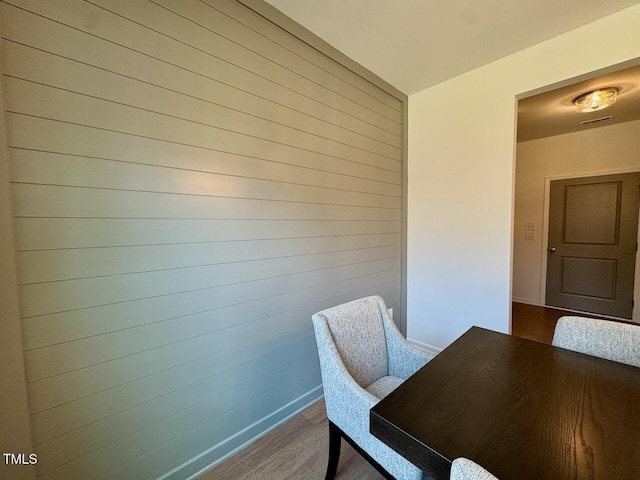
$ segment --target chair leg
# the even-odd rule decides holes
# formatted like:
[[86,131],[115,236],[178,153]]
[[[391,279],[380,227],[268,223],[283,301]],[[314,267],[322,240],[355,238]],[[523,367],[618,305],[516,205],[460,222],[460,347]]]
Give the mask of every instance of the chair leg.
[[341,445],[341,433],[338,427],[329,420],[329,457],[325,480],[334,480],[336,473],[339,461]]

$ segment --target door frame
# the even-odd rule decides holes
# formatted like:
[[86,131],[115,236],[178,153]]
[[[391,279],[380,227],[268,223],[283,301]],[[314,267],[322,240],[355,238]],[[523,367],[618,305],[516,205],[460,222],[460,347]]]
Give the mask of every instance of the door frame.
[[[549,176],[545,176],[542,233],[540,283],[540,289],[539,296],[541,305],[550,308],[559,308],[552,306],[547,306],[546,301],[547,257],[546,254],[548,247],[549,215],[550,199],[550,185],[551,181],[579,178],[586,178],[605,175],[622,174],[640,172],[640,168],[627,168],[623,169],[610,169],[593,171],[576,174],[566,174]],[[631,322],[640,323],[640,255],[636,255],[635,263],[634,282],[634,292],[633,296],[635,305],[633,309]],[[638,232],[638,241],[640,244],[640,214],[638,220],[639,227]],[[618,317],[614,317],[603,315],[597,315],[606,318],[619,319]],[[576,313],[588,313],[586,312],[576,311]],[[623,319],[622,320],[629,321],[629,319]]]

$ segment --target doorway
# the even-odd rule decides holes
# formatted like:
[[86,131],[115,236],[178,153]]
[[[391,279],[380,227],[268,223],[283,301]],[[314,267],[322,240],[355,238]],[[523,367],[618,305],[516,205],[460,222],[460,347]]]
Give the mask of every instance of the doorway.
[[[547,242],[549,189],[551,181],[570,178],[589,177],[640,171],[640,158],[637,153],[640,149],[640,108],[630,113],[626,101],[631,97],[636,107],[640,103],[634,95],[640,95],[640,65],[616,71],[610,70],[605,74],[555,89],[549,88],[545,93],[522,99],[518,103],[518,138],[516,154],[512,301],[519,303],[546,307]],[[576,111],[573,100],[586,90],[606,86],[618,86],[620,94],[616,104],[601,112],[595,112],[585,115]],[[582,124],[587,120],[594,120],[610,115],[611,119]],[[574,307],[570,310],[585,311]]]

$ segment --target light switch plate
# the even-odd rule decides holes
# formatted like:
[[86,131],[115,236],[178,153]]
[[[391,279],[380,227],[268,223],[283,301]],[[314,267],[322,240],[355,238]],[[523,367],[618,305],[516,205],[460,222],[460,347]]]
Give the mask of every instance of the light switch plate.
[[530,241],[536,240],[535,239],[535,232],[533,231],[529,231],[525,232],[525,240]]
[[526,222],[525,225],[525,231],[535,231],[536,229],[536,223],[534,222]]

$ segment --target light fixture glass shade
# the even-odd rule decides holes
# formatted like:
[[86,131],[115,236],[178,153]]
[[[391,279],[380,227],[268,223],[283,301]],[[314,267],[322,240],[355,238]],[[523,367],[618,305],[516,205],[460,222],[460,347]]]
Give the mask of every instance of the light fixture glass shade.
[[575,99],[576,110],[577,112],[586,113],[597,111],[608,107],[616,102],[617,98],[618,89],[614,88],[606,88],[604,89],[600,89],[586,93]]

